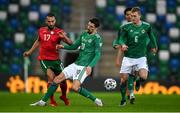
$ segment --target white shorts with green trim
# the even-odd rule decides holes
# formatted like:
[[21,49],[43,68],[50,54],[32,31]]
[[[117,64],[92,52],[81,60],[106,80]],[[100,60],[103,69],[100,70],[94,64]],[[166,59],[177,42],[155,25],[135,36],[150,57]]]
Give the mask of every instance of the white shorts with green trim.
[[82,84],[85,79],[87,76],[86,71],[86,67],[85,66],[81,66],[74,63],[71,64],[65,68],[64,69],[62,72],[64,73],[66,79],[79,80],[81,84]]
[[135,58],[123,57],[122,63],[120,71],[120,73],[129,73],[130,74],[134,71],[139,71],[141,69],[146,69],[148,72],[147,58],[145,57]]

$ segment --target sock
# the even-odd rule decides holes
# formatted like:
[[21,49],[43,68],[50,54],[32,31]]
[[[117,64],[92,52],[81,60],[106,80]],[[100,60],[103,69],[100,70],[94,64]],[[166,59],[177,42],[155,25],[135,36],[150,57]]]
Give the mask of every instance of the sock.
[[[50,101],[56,101],[54,100],[54,96],[53,94],[50,98]],[[51,83],[48,82],[47,86],[47,90],[51,84]]]
[[130,74],[129,73],[128,82],[128,89],[130,93],[130,96],[134,95],[134,76]]
[[81,86],[78,90],[78,93],[83,96],[90,99],[90,100],[95,101],[96,97],[91,94],[88,90],[82,87]]
[[62,81],[60,85],[61,89],[61,90],[63,97],[66,97],[67,85],[66,81],[63,81],[63,83]]
[[122,100],[126,100],[126,81],[124,84],[123,82],[120,86],[120,90],[122,98]]
[[42,99],[44,102],[48,102],[47,101],[50,97],[51,96],[53,95],[56,90],[58,86],[56,83],[52,83],[49,87],[46,93]]

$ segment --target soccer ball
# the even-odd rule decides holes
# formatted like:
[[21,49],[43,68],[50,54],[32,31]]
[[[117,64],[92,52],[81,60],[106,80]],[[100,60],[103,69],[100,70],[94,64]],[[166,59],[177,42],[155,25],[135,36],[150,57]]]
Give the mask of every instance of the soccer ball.
[[104,86],[106,90],[111,90],[115,89],[117,85],[116,81],[112,78],[107,78],[104,82]]

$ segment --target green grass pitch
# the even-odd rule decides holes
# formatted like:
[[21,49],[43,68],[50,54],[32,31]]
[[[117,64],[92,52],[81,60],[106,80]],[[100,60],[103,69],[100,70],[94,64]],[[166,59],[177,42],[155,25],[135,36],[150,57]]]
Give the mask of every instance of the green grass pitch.
[[63,102],[62,101],[58,99],[60,93],[56,93],[55,96],[59,106],[55,107],[47,106],[44,107],[36,106],[35,107],[29,106],[29,104],[35,102],[41,98],[43,94],[28,94],[22,93],[12,94],[10,93],[0,92],[0,112],[180,112],[180,95],[136,95],[136,97],[135,104],[131,105],[127,100],[127,105],[123,107],[119,106],[120,100],[120,94],[117,92],[106,92],[108,93],[103,92],[99,93],[101,92],[92,93],[103,100],[104,106],[102,107],[97,107],[93,102],[86,98],[81,96],[80,95],[73,92],[68,93],[68,98],[69,98],[71,102],[71,106],[65,106]]

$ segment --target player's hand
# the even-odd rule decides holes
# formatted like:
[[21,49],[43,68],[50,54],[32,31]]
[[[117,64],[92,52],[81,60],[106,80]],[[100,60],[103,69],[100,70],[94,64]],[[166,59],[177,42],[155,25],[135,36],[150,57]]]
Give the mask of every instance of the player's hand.
[[57,44],[56,47],[56,49],[60,49],[64,48],[64,46],[60,44]]
[[128,50],[128,46],[124,44],[124,45],[121,46],[121,50],[123,51],[127,51]]
[[87,65],[86,70],[87,75],[90,75],[92,70],[92,69],[89,65],[88,67]]
[[114,48],[117,49],[121,48],[121,46],[119,45],[115,45]]
[[23,54],[24,57],[27,57],[31,55],[32,54],[28,51],[25,51]]
[[154,55],[156,54],[157,50],[157,48],[152,48],[151,51]]

